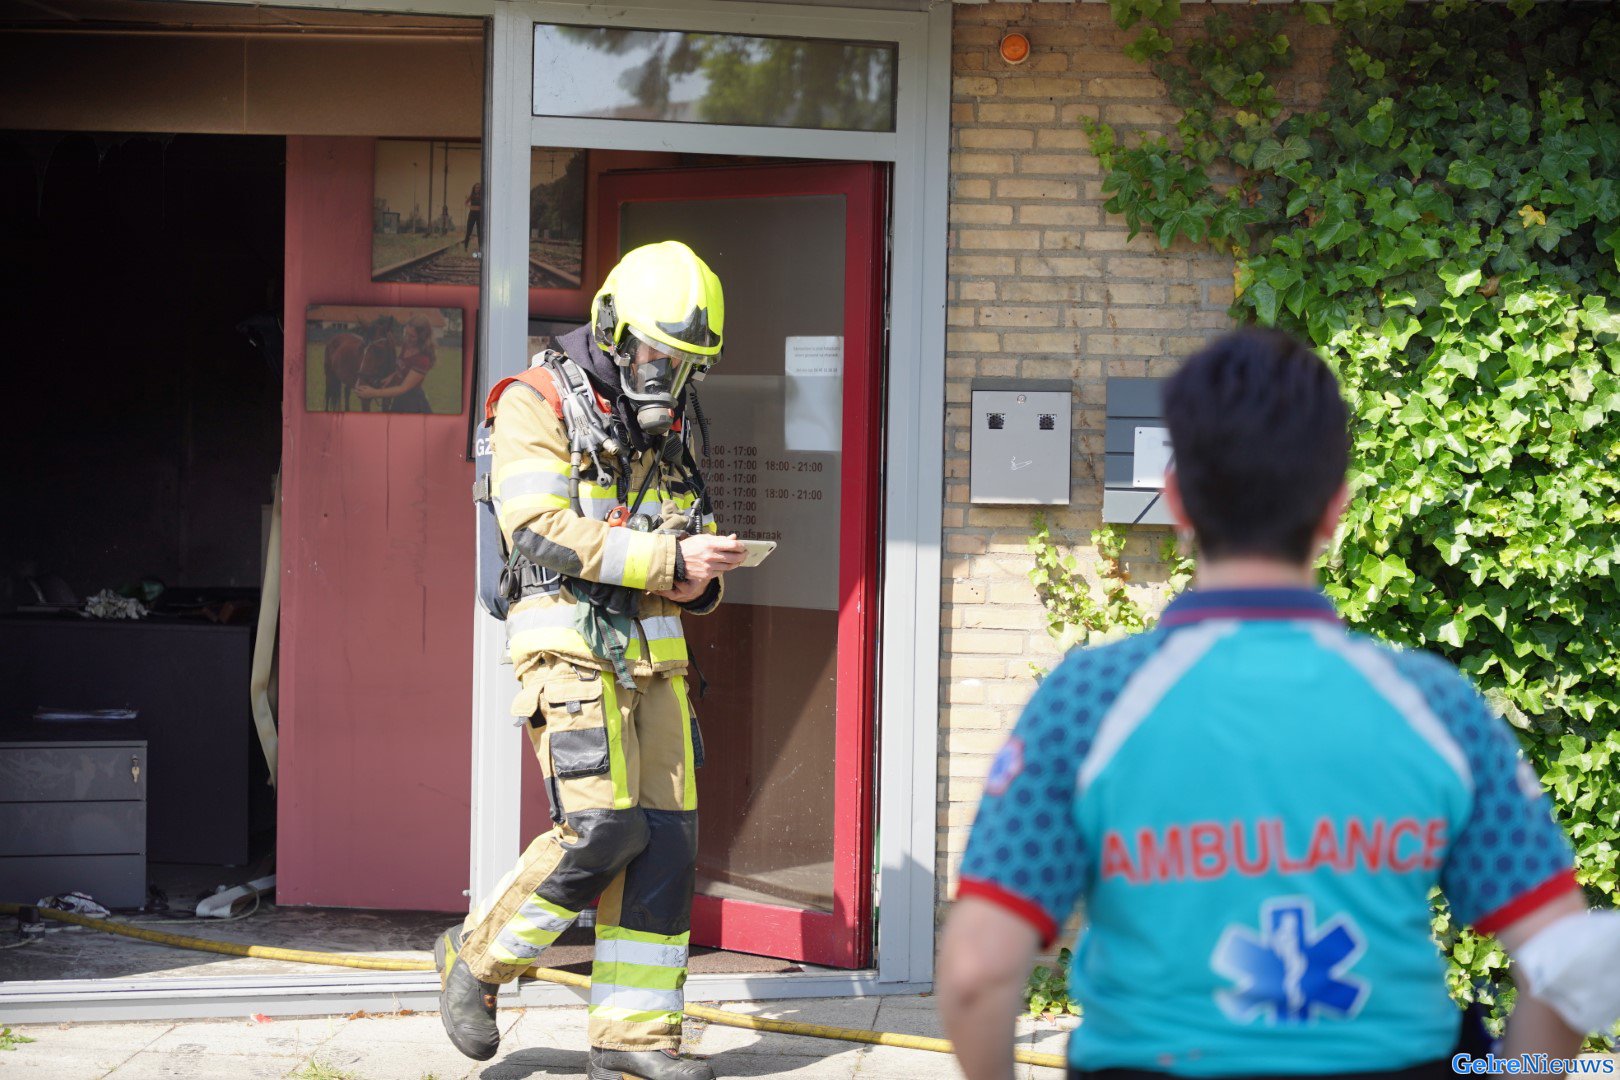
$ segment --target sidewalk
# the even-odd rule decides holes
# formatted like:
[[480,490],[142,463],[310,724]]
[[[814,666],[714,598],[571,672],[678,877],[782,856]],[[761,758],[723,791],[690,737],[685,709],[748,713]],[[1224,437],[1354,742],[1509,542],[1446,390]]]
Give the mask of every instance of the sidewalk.
[[[586,1018],[583,1006],[503,1011],[502,1052],[491,1062],[478,1063],[462,1057],[447,1041],[436,1013],[422,1013],[252,1021],[101,1023],[13,1026],[13,1031],[37,1040],[0,1053],[0,1077],[11,1080],[277,1080],[584,1080],[586,1065]],[[935,1053],[757,1032],[688,1020],[687,1050],[710,1058],[719,1077],[793,1076],[801,1080],[952,1080],[960,1076],[953,1059]],[[931,997],[798,1000],[721,1005],[730,1011],[839,1026],[941,1036]],[[1024,1019],[1019,1022],[1020,1045],[1061,1055],[1067,1033],[1052,1024]],[[1061,1080],[1059,1071],[1018,1065],[1018,1080]]]

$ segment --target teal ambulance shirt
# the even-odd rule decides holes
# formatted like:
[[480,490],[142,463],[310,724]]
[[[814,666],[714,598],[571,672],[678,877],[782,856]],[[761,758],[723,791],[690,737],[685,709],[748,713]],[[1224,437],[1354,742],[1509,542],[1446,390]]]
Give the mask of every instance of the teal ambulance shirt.
[[959,894],[1001,904],[1036,927],[1047,945],[1082,900],[1087,920],[1071,971],[1071,992],[1084,1008],[1068,1054],[1077,1068],[1128,1067],[1192,1076],[1252,1073],[1312,1074],[1395,1069],[1449,1056],[1461,1017],[1445,990],[1442,960],[1430,935],[1428,891],[1439,883],[1459,920],[1489,933],[1575,888],[1571,849],[1513,735],[1452,666],[1429,654],[1397,651],[1345,630],[1325,596],[1303,589],[1191,591],[1173,601],[1155,630],[1107,646],[1073,651],[1042,683],[992,767],[961,869]]

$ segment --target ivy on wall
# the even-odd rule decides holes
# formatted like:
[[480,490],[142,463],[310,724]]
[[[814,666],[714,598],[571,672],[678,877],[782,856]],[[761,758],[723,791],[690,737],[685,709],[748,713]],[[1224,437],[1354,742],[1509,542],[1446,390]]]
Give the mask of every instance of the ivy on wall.
[[[1460,665],[1519,730],[1578,852],[1578,877],[1596,900],[1620,900],[1620,301],[1620,92],[1612,57],[1620,54],[1620,15],[1613,4],[1344,1],[1249,19],[1240,32],[1226,16],[1210,16],[1203,33],[1178,47],[1165,32],[1179,15],[1177,0],[1110,0],[1119,25],[1141,29],[1130,51],[1162,77],[1183,117],[1172,134],[1122,141],[1109,125],[1088,121],[1087,135],[1106,172],[1107,209],[1163,244],[1209,244],[1236,257],[1234,317],[1284,328],[1310,339],[1337,370],[1355,416],[1351,510],[1324,569],[1328,590],[1353,626],[1399,644],[1436,650]],[[1275,81],[1290,62],[1289,20],[1335,23],[1335,58],[1323,103],[1304,112],[1284,109]],[[1504,965],[1494,944],[1453,928],[1442,912],[1436,927],[1456,962],[1452,984],[1461,998]]]

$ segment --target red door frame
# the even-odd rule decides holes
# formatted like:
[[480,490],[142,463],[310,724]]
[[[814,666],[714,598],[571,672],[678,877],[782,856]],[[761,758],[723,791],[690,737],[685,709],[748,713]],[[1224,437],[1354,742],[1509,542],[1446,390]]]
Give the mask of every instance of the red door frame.
[[884,280],[885,174],[880,166],[863,163],[730,167],[604,174],[596,207],[597,267],[612,267],[619,252],[619,207],[626,202],[837,195],[845,198],[846,224],[843,420],[835,742],[834,911],[826,913],[739,900],[696,897],[691,931],[694,944],[796,959],[828,966],[858,968],[870,963],[872,928],[873,779],[880,554],[883,301]]

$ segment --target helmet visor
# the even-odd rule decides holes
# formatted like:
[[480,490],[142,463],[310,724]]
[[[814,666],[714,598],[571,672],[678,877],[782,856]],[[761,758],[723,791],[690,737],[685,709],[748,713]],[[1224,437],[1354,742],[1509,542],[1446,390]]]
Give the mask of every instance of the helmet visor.
[[700,379],[714,358],[671,348],[663,343],[652,343],[633,331],[631,359],[626,371],[624,380],[627,390],[634,396],[647,397],[662,396],[675,398],[694,375]]

